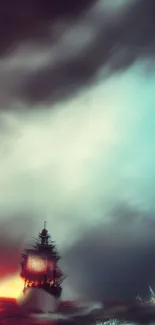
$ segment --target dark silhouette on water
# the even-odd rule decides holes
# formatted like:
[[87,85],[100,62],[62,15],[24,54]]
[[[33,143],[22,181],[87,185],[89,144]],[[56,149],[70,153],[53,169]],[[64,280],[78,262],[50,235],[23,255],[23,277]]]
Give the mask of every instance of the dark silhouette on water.
[[37,288],[42,289],[52,295],[56,298],[60,298],[62,291],[61,285],[64,279],[63,273],[58,265],[59,259],[60,261],[60,256],[57,251],[53,241],[52,241],[47,229],[46,228],[46,222],[44,222],[44,227],[39,234],[35,244],[31,249],[26,249],[22,255],[23,259],[21,263],[21,276],[24,280],[24,288],[23,292],[25,293],[27,289],[32,288]]

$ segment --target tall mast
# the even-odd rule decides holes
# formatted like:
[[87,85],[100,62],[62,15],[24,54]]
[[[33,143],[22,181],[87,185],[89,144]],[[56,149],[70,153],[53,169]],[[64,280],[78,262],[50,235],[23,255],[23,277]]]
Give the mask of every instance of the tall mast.
[[40,233],[39,232],[39,237],[41,241],[41,245],[44,246],[49,244],[48,239],[49,241],[50,235],[48,234],[48,230],[46,228],[46,221],[44,221],[44,227]]

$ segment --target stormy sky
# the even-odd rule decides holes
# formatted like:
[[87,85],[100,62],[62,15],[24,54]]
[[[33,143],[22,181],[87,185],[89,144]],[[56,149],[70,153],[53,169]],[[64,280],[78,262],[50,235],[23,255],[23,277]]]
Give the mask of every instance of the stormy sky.
[[[154,169],[155,159],[155,97],[154,93],[155,77],[154,65],[155,43],[155,0],[85,0],[74,3],[70,0],[62,1],[38,0],[16,1],[16,5],[10,0],[1,3],[0,20],[0,185],[1,189],[0,204],[0,213],[2,221],[2,230],[6,219],[8,229],[12,230],[12,224],[16,225],[20,242],[22,229],[34,229],[34,237],[42,226],[44,219],[48,220],[48,225],[64,256],[63,264],[68,276],[65,287],[66,296],[73,295],[89,296],[93,299],[131,299],[138,293],[146,295],[149,283],[155,286],[155,200],[155,173]],[[22,220],[18,228],[20,215]],[[33,221],[32,227],[30,221],[31,217]],[[13,240],[9,239],[12,246]]]

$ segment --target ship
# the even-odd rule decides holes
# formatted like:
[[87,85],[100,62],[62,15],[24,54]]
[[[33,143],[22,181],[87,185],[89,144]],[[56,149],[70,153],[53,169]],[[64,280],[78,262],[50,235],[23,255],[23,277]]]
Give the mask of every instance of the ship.
[[56,249],[55,243],[51,238],[51,236],[46,228],[46,220],[44,223],[44,227],[39,234],[37,239],[35,239],[35,244],[30,247],[32,248],[26,248],[22,254],[21,269],[20,277],[24,280],[24,284],[23,293],[25,294],[28,289],[41,289],[51,295],[56,299],[58,299],[61,297],[62,289],[62,283],[64,279],[64,275],[59,266],[59,262],[61,258],[59,254]]

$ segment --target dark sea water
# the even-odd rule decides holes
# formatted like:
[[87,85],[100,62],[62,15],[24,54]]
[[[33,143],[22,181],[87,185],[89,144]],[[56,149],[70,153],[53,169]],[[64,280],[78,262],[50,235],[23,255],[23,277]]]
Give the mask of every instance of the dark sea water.
[[11,299],[0,299],[0,325],[19,325],[44,325],[48,324],[55,325],[100,325],[104,323],[106,325],[135,325],[142,324],[155,325],[155,306],[141,305],[134,304],[130,306],[120,305],[116,305],[112,304],[101,309],[91,308],[85,308],[81,307],[76,309],[71,305],[66,312],[66,307],[62,306],[60,310],[56,314],[49,313],[45,314],[34,311],[26,311],[23,307],[19,306],[15,300]]
[[17,304],[15,300],[11,299],[0,299],[0,324],[6,324],[10,325],[19,324],[23,325],[34,324],[29,317],[29,315],[24,314],[24,312]]
[[83,325],[92,324],[97,324],[99,319],[103,319],[103,304],[96,302],[66,301],[59,301],[55,300],[52,296],[41,290],[32,289],[19,299],[18,300],[5,298],[0,298],[0,325],[4,324],[13,325],[29,325],[34,324],[38,325],[47,324],[57,325],[62,324],[62,325],[71,324],[69,325],[78,324]]
[[70,310],[69,314],[65,312],[64,308],[56,314],[52,314],[52,313],[45,314],[34,311],[29,312],[24,310],[24,308],[23,308],[17,304],[16,300],[12,299],[2,299],[1,297],[0,302],[0,325],[4,324],[7,325],[35,325],[33,324],[39,325],[43,325],[50,324],[55,325],[64,324],[62,325],[71,324],[69,325],[78,324],[96,324],[96,322],[94,318],[95,317],[91,315],[91,312],[86,313],[81,310],[77,312],[75,312],[74,308],[71,307]]

